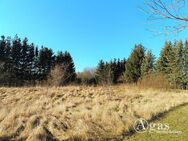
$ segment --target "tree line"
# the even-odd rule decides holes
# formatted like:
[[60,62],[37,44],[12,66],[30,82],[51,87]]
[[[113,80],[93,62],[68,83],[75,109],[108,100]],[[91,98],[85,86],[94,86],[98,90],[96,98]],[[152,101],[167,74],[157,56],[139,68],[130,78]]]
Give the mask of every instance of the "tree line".
[[[58,52],[56,55],[51,49],[42,46],[40,49],[32,43],[30,44],[29,45],[27,37],[22,40],[16,35],[12,40],[10,37],[5,38],[5,36],[1,36],[0,45],[0,84],[2,85],[13,86],[32,85],[36,85],[38,83],[43,82],[48,79],[48,76],[51,70],[57,65],[62,66],[66,66],[66,69],[64,77],[69,76],[64,83],[69,84],[67,83],[72,83],[76,78],[75,68],[72,57],[71,56],[66,50],[63,54],[63,52]],[[61,67],[62,70],[65,67]]]
[[[113,63],[104,63],[101,59],[96,70],[96,77],[98,81],[98,82],[103,83],[109,84],[114,84],[122,82],[127,83],[137,83],[142,79],[150,75],[151,75],[155,74],[153,79],[157,79],[157,77],[161,77],[162,74],[172,88],[187,89],[188,87],[188,43],[187,39],[184,44],[181,39],[180,41],[174,41],[173,43],[170,41],[166,41],[164,46],[161,50],[160,55],[158,59],[153,55],[151,50],[146,50],[143,45],[140,44],[135,46],[127,60],[128,61],[124,60],[116,64],[115,67],[114,68]],[[159,82],[157,83],[161,83],[163,82]]]
[[140,44],[137,45],[136,44],[127,60],[125,59],[114,59],[108,62],[100,60],[96,68],[90,68],[86,69],[82,72],[76,73],[75,70],[75,66],[72,58],[69,52],[65,51],[65,52],[60,51],[55,54],[52,49],[42,46],[40,49],[32,43],[30,45],[27,38],[24,38],[22,41],[17,35],[13,38],[1,36],[0,43],[0,85],[14,86],[31,85],[35,85],[47,82],[51,85],[56,85],[61,86],[71,84],[98,85],[114,84],[123,83],[138,83],[142,79],[147,76],[153,74],[162,74],[167,79],[169,83],[172,87],[185,89],[188,88],[188,41],[182,42],[183,41],[165,42],[164,46],[161,51],[160,55],[157,60],[153,54],[151,50],[146,50],[144,46]]

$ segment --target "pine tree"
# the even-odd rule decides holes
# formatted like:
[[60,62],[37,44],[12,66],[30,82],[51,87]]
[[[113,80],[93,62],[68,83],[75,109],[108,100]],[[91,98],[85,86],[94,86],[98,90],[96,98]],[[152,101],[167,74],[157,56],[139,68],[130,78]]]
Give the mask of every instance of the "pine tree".
[[34,49],[34,53],[33,64],[33,76],[32,74],[33,80],[33,84],[35,84],[36,80],[40,80],[40,69],[39,65],[40,67],[39,62],[39,51],[37,45]]
[[3,72],[2,72],[4,76],[3,80],[3,84],[6,85],[11,86],[12,81],[13,80],[11,79],[16,77],[14,73],[13,72],[13,64],[11,60],[11,46],[12,48],[11,38],[9,37],[7,37],[6,41],[5,56],[5,63]]
[[188,88],[188,40],[186,40],[184,45],[183,54],[183,66],[182,75],[182,79],[183,89],[184,89]]
[[56,64],[60,65],[65,62],[65,60],[64,55],[62,51],[61,51],[57,53],[55,60],[55,64],[58,65]]
[[[5,37],[3,36],[1,36],[0,45],[0,72],[2,72],[4,70],[5,60],[6,48],[6,44]],[[3,73],[1,73],[1,74],[2,74]]]
[[19,74],[20,78],[18,79],[21,79],[23,81],[28,78],[28,76],[27,67],[29,63],[28,60],[28,48],[29,50],[28,40],[29,39],[25,38],[22,43],[22,44],[19,56],[20,58],[18,62],[19,68]]
[[183,78],[182,74],[183,76],[182,70],[183,72],[183,45],[182,41],[179,41],[177,44],[175,41],[173,51],[173,56],[171,56],[170,65],[171,63],[170,68],[171,66],[171,72],[169,72],[168,76],[171,83],[172,84],[178,88],[182,86]]
[[4,70],[5,64],[6,58],[5,60],[6,48],[6,44],[5,37],[3,36],[1,36],[0,45],[0,83],[2,84],[5,78]]
[[138,81],[138,80],[141,76],[141,64],[142,64],[145,52],[145,51],[144,47],[140,44],[141,45],[136,45],[127,61],[125,68],[126,68],[126,69],[123,75],[125,81],[127,82],[134,83]]
[[14,39],[12,45],[13,43],[11,50],[11,58],[10,58],[12,66],[12,70],[11,70],[14,75],[14,77],[12,77],[12,84],[17,86],[22,84],[22,77],[20,64],[21,60],[21,56],[20,56],[22,48],[21,39],[16,35]]
[[120,77],[123,73],[124,71],[125,73],[125,66],[126,60],[122,60],[118,59],[119,60],[114,59],[114,60],[109,63],[109,64],[111,68],[111,70],[110,70],[112,74],[111,73],[111,77],[113,84],[117,84],[120,78]]
[[33,43],[29,45],[27,50],[26,63],[27,61],[26,65],[27,63],[25,70],[25,77],[26,75],[25,80],[26,80],[30,82],[31,83],[30,81],[32,81],[33,83],[34,79],[35,69],[36,65],[35,67],[35,61],[34,63],[35,59],[34,61],[35,57],[35,52],[34,54],[35,48]]
[[165,46],[164,47],[161,51],[159,59],[157,61],[156,68],[157,66],[157,71],[164,74],[168,74],[171,73],[172,70],[170,69],[172,68],[170,63],[173,56],[172,43],[170,42],[165,42]]
[[118,77],[118,69],[116,59],[112,60],[114,61],[110,61],[109,65],[111,70],[112,75],[111,78],[113,83],[117,83]]
[[6,45],[5,36],[1,36],[0,45],[0,61],[1,63],[5,61],[5,57],[6,51],[5,53],[6,49]]
[[73,60],[69,52],[66,51],[64,54],[64,60],[65,60],[63,64],[64,68],[65,71],[66,69],[66,74],[64,76],[63,82],[61,83],[66,84],[73,83],[74,82],[76,78],[75,67]]
[[39,72],[38,70],[39,74],[38,72],[39,78],[41,80],[46,80],[49,73],[52,68],[55,58],[54,57],[53,52],[52,50],[45,47],[42,47],[39,52],[39,64],[38,62],[39,68]]
[[113,80],[112,75],[113,75],[112,72],[112,66],[106,62],[106,63],[102,60],[100,60],[97,67],[95,77],[98,84],[102,84],[103,85],[107,84],[111,84]]
[[69,52],[68,54],[67,50],[65,53],[61,52],[57,52],[59,53],[57,54],[55,64],[59,66],[60,66],[61,70],[64,73],[60,73],[62,74],[61,78],[62,76],[61,81],[61,85],[66,85],[72,83],[76,80],[76,76],[75,67],[73,60],[70,54]]
[[141,75],[143,76],[148,74],[154,71],[154,65],[155,59],[154,55],[153,55],[151,50],[149,50],[146,54],[143,60],[141,67]]

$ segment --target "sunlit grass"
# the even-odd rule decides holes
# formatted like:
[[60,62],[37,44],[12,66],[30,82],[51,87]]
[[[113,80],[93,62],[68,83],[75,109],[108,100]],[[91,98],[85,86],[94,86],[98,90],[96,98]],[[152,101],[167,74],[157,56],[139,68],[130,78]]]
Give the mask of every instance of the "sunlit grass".
[[18,88],[0,88],[0,140],[6,139],[34,141],[47,139],[50,140],[67,140],[81,139],[79,140],[97,139],[122,138],[123,134],[131,129],[135,120],[141,117],[146,119],[150,119],[159,113],[167,111],[180,104],[188,102],[188,95],[186,91],[180,91],[174,92],[154,90],[151,89],[141,90],[134,86],[129,86],[121,85],[123,86],[101,87],[77,87],[73,86],[65,87],[54,87],[50,88],[44,87]]

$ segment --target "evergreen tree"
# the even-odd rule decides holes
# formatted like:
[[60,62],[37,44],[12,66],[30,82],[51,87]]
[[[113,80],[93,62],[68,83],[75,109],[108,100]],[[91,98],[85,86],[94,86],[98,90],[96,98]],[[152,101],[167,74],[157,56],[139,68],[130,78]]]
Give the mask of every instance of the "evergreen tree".
[[11,55],[11,38],[9,37],[7,37],[6,41],[5,54],[5,60],[6,62],[10,61]]
[[5,37],[3,36],[1,36],[0,45],[0,83],[4,83],[3,82],[5,78],[4,70],[5,64],[5,62],[6,58],[5,60],[6,48],[6,44]]
[[171,83],[172,84],[177,87],[181,87],[182,85],[183,79],[182,81],[183,77],[182,74],[183,76],[182,70],[183,72],[183,45],[182,41],[179,41],[177,44],[175,41],[173,51],[173,56],[171,56],[170,65],[171,63],[170,68],[171,66],[171,72],[170,72],[167,74]]
[[61,81],[61,85],[66,85],[72,83],[76,80],[76,76],[75,67],[73,60],[70,54],[69,52],[68,54],[67,50],[64,54],[63,52],[58,52],[58,55],[57,53],[55,64],[60,66],[62,72],[63,72],[61,77],[62,77]]
[[39,65],[40,67],[39,63],[40,65],[39,58],[39,52],[38,47],[35,47],[34,50],[33,66],[33,76],[32,74],[33,79],[33,83],[35,83],[36,80],[40,80],[40,69]]
[[97,67],[95,77],[96,78],[96,82],[99,84],[103,84],[103,85],[107,84],[111,84],[113,80],[113,78],[112,65],[106,62],[105,64],[103,60],[100,60]]
[[111,71],[112,75],[111,73],[111,78],[114,84],[118,83],[119,80],[121,75],[123,74],[124,71],[125,73],[125,66],[126,60],[125,59],[123,60],[118,59],[116,62],[116,59],[114,59],[114,60],[109,63],[109,64],[111,67]]
[[54,61],[53,51],[52,50],[45,47],[42,47],[39,52],[39,64],[38,62],[39,68],[39,74],[38,72],[39,76],[39,79],[42,80],[46,80],[49,73],[53,65]]
[[22,72],[21,74],[22,70],[21,70],[22,68],[20,67],[21,63],[20,65],[21,61],[21,56],[20,56],[22,48],[21,39],[16,35],[13,41],[11,50],[11,54],[10,59],[12,67],[11,73],[15,75],[10,79],[12,79],[11,81],[13,85],[21,85],[22,83]]
[[64,55],[62,51],[61,51],[59,52],[58,52],[56,56],[55,62],[56,66],[57,64],[60,65],[65,62],[65,60]]
[[171,71],[171,66],[170,62],[171,62],[173,56],[172,43],[170,42],[165,42],[165,46],[164,47],[161,51],[159,59],[157,61],[156,68],[157,66],[157,71],[164,74],[168,74],[171,73],[172,69]]
[[27,73],[28,75],[27,69],[26,69],[29,63],[28,60],[28,48],[29,50],[28,40],[26,37],[23,41],[19,55],[19,59],[18,63],[19,69],[19,74],[20,78],[19,79],[23,81],[28,77]]
[[150,49],[146,54],[143,60],[141,67],[141,75],[143,76],[148,74],[154,71],[154,66],[155,58]]
[[34,81],[35,69],[36,65],[35,67],[35,61],[34,63],[35,59],[35,51],[34,53],[35,49],[33,42],[32,44],[28,45],[27,53],[25,54],[27,54],[25,62],[26,60],[27,64],[26,62],[25,73],[25,80],[30,81]]
[[104,74],[105,64],[103,60],[100,60],[97,67],[95,76],[96,80],[96,81],[98,84],[102,84],[103,82]]
[[2,80],[4,85],[12,86],[11,85],[12,81],[13,80],[11,79],[16,77],[14,73],[13,72],[13,63],[11,61],[11,48],[12,46],[11,39],[9,36],[6,40],[5,56],[5,61],[4,68],[2,73],[4,77],[3,78]]
[[132,83],[133,81],[133,83],[137,82],[141,75],[141,64],[142,64],[145,52],[145,51],[144,47],[140,44],[141,45],[136,45],[127,61],[125,68],[126,68],[126,69],[123,75],[125,81],[128,82]]
[[114,60],[109,63],[109,64],[111,71],[112,75],[111,78],[113,83],[117,83],[118,77],[118,69],[116,59],[114,59]]
[[1,63],[5,61],[6,47],[6,45],[5,36],[1,36],[0,45],[0,61]]
[[183,89],[184,89],[188,88],[188,40],[186,40],[184,45],[183,54],[183,62],[182,77],[182,81]]

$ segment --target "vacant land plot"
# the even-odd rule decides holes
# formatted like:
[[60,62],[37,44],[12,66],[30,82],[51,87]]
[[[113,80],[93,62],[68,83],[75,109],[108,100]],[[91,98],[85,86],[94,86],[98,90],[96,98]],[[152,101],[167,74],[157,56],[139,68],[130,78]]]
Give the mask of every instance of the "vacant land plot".
[[167,111],[172,108],[183,103],[188,103],[188,95],[187,91],[179,91],[173,92],[153,90],[140,90],[136,87],[124,86],[102,87],[80,87],[70,86],[68,87],[50,88],[44,87],[22,88],[0,88],[0,140],[25,140],[29,141],[52,140],[77,140],[75,139],[84,140],[91,139],[100,140],[116,138],[122,139],[124,134],[128,132],[131,128],[136,119],[142,117],[146,119],[150,119],[161,112]]

